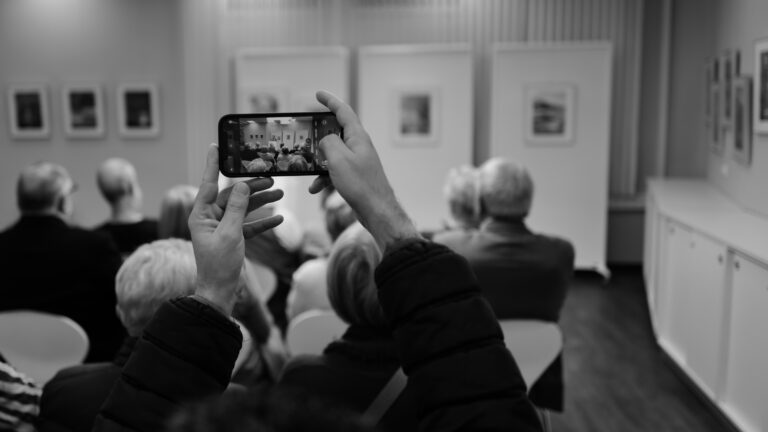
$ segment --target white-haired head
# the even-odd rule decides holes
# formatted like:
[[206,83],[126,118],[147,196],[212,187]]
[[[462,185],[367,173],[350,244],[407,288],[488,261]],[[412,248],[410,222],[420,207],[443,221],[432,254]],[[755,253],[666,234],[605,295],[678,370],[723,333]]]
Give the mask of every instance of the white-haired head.
[[523,167],[510,161],[499,158],[493,158],[484,163],[480,168],[480,193],[483,209],[486,215],[494,218],[519,219],[525,218],[529,214],[534,190],[533,182],[527,170]]
[[448,203],[452,218],[463,227],[468,228],[478,227],[481,218],[479,189],[478,172],[475,168],[468,166],[462,166],[450,170],[446,179],[443,191]]
[[137,175],[135,168],[129,161],[119,158],[110,158],[103,162],[97,171],[97,184],[101,193],[111,206],[115,206],[123,200],[127,198],[139,201],[141,200],[141,191],[139,187]]
[[194,293],[196,274],[196,265],[191,242],[179,239],[165,239],[142,245],[125,260],[116,277],[117,312],[124,326],[131,336],[139,336],[161,305],[168,300]]

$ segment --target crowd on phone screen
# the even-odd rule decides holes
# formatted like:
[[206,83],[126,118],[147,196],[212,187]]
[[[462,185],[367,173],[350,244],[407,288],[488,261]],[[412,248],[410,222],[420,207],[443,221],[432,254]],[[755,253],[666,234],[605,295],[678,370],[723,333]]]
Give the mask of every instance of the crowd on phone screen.
[[[34,309],[70,317],[84,328],[90,342],[87,364],[63,369],[42,387],[24,376],[25,364],[9,364],[0,356],[0,429],[52,431],[119,430],[155,430],[158,424],[172,431],[254,430],[445,430],[541,430],[534,406],[562,411],[562,368],[559,358],[533,387],[527,390],[509,352],[504,347],[496,320],[514,318],[558,321],[573,268],[573,248],[567,241],[531,232],[524,222],[533,201],[533,182],[525,167],[495,158],[478,167],[458,167],[450,171],[443,190],[452,219],[444,222],[445,229],[396,242],[384,251],[367,206],[345,199],[350,190],[327,187],[319,194],[325,229],[306,229],[292,213],[272,202],[263,203],[244,220],[257,223],[283,214],[282,225],[245,240],[244,257],[237,282],[239,295],[232,314],[240,329],[196,294],[196,277],[208,263],[195,255],[204,245],[189,220],[192,212],[202,212],[197,187],[182,184],[167,191],[156,219],[145,217],[139,175],[129,161],[113,157],[96,169],[96,182],[110,209],[110,218],[91,231],[68,224],[76,185],[64,166],[39,162],[22,169],[16,189],[21,219],[0,234],[0,264],[5,278],[0,305],[1,310]],[[284,341],[289,322],[312,310],[331,311],[347,324],[347,330],[318,356],[290,356]],[[247,145],[241,160],[248,172],[311,170],[317,160],[309,142],[302,145]],[[405,380],[399,393],[372,417],[372,404],[396,377]],[[211,184],[202,184],[200,195],[210,194]],[[222,177],[220,190],[232,184]]]
[[314,171],[317,158],[310,139],[306,139],[305,143],[296,143],[291,146],[284,143],[271,142],[267,145],[259,143],[248,142],[244,143],[240,151],[241,164],[244,171],[250,173],[285,172],[301,172]]

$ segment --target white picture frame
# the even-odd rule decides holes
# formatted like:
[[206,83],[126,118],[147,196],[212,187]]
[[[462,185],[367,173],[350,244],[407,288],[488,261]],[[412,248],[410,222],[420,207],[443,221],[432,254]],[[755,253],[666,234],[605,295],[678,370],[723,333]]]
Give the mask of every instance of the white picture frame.
[[753,106],[752,101],[753,92],[752,85],[752,77],[743,75],[735,78],[733,82],[732,96],[733,116],[733,158],[736,162],[746,166],[751,165],[752,151],[752,121],[753,119],[751,110]]
[[65,135],[70,138],[102,138],[105,133],[105,121],[103,99],[103,92],[101,86],[97,84],[65,84],[62,89],[62,109]]
[[119,134],[125,138],[153,138],[158,136],[160,132],[159,93],[157,85],[149,83],[127,83],[118,85],[117,92],[117,110]]
[[8,87],[7,95],[9,118],[9,129],[11,137],[15,139],[49,139],[51,129],[48,103],[47,86],[43,84],[13,84]]
[[763,134],[768,134],[768,39],[763,39],[756,42],[755,47],[755,58],[753,96],[753,128],[756,133]]
[[570,145],[574,143],[575,129],[576,85],[567,83],[538,83],[525,85],[524,89],[523,108],[524,116],[523,121],[524,141],[529,145],[535,146],[544,145]]
[[402,87],[393,89],[391,99],[390,120],[393,145],[401,147],[432,147],[439,146],[440,116],[440,90],[435,87],[414,87]]

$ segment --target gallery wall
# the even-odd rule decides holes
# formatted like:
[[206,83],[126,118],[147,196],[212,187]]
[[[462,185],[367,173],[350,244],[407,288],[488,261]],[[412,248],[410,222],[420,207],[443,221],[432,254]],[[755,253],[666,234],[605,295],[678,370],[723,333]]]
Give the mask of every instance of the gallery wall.
[[[745,166],[734,161],[732,151],[731,135],[726,135],[726,151],[721,155],[709,154],[709,179],[739,204],[747,209],[768,217],[768,195],[765,190],[768,183],[768,135],[754,135],[751,166]],[[768,28],[765,24],[765,18],[768,14],[768,3],[763,0],[719,0],[717,4],[715,29],[716,39],[713,52],[718,54],[728,49],[739,49],[741,54],[741,71],[754,77],[754,45],[757,40],[768,38]]]
[[[133,1],[99,0],[5,0],[0,3],[0,87],[4,96],[0,105],[0,227],[15,221],[18,215],[15,203],[15,184],[21,167],[39,160],[55,161],[66,167],[79,186],[75,196],[75,222],[91,227],[108,217],[108,208],[95,186],[95,170],[102,161],[113,156],[124,157],[135,164],[144,188],[146,214],[156,216],[163,193],[173,185],[187,182],[187,159],[180,17],[176,1],[137,0]],[[158,85],[160,100],[160,136],[151,139],[129,140],[119,137],[117,129],[116,88],[123,82],[148,82]],[[81,80],[102,85],[106,119],[106,134],[100,139],[68,139],[63,133],[61,89],[64,84]],[[10,137],[5,93],[9,83],[41,82],[47,84],[51,133],[48,139],[18,141]]]

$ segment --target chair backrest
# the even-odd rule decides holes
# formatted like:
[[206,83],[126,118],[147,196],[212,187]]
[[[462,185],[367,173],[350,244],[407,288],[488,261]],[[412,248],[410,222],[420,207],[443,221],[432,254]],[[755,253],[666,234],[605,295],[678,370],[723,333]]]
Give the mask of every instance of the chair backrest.
[[0,313],[0,353],[18,370],[24,373],[41,386],[56,374],[60,369],[82,363],[89,349],[89,339],[79,324],[66,317],[35,311],[20,310]]
[[310,354],[319,355],[329,343],[341,337],[348,327],[335,313],[331,311],[309,310],[298,315],[289,323],[286,336],[288,349],[291,355]]
[[562,334],[557,324],[550,322],[531,320],[499,320],[503,332],[506,346],[513,355],[517,363],[526,384],[529,389],[556,358],[563,348],[563,341]]

